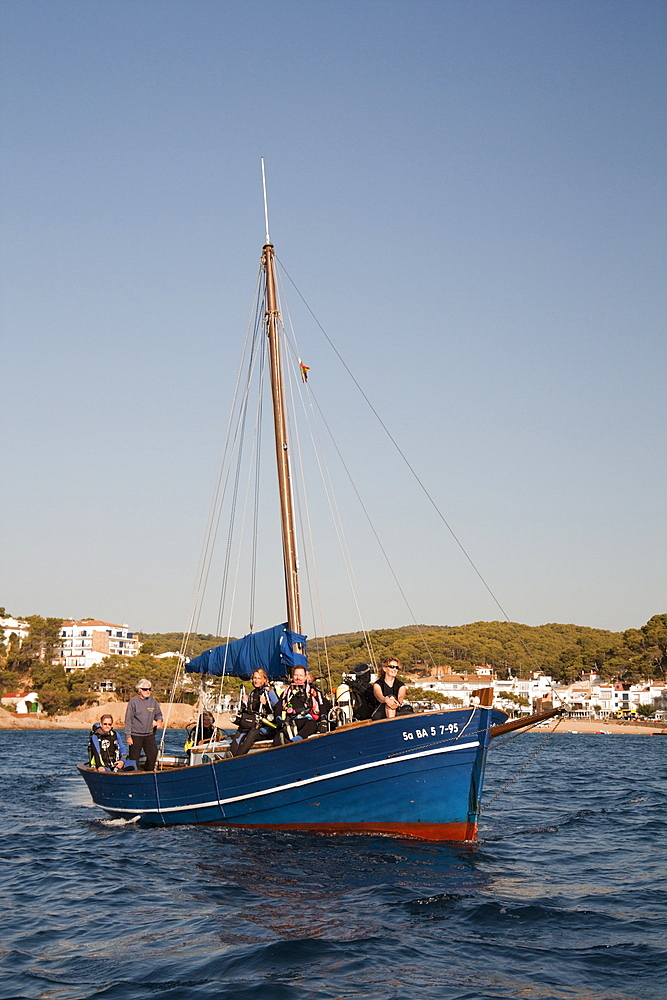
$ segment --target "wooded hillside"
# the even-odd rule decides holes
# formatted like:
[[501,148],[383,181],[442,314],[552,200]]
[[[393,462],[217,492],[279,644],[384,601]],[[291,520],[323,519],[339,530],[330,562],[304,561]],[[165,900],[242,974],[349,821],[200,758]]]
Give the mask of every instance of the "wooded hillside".
[[[358,663],[381,660],[390,654],[402,661],[402,673],[421,677],[437,672],[467,673],[478,665],[490,665],[498,676],[528,677],[533,670],[549,674],[559,683],[571,683],[583,673],[595,671],[606,680],[618,679],[628,682],[667,678],[667,613],[653,616],[642,628],[613,632],[574,625],[552,624],[533,626],[504,622],[478,622],[460,626],[410,626],[369,632],[367,641],[362,632],[310,639],[307,646],[312,673],[328,681],[329,671],[334,685]],[[24,618],[30,625],[30,636],[20,644],[16,638],[0,645],[0,692],[37,690],[48,711],[68,711],[94,697],[94,686],[106,680],[113,681],[119,694],[130,695],[139,676],[151,677],[157,697],[169,697],[178,659],[156,659],[162,652],[179,652],[182,639],[181,633],[140,634],[142,648],[139,657],[108,657],[99,665],[69,674],[52,660],[58,655],[61,620],[33,615]],[[209,633],[192,636],[186,655],[193,656],[225,641]],[[224,690],[237,689],[239,682],[231,679],[225,683]],[[188,687],[178,689],[179,698],[188,697]]]
[[[460,626],[414,626],[369,632],[369,639],[376,661],[388,655],[396,656],[403,663],[403,672],[429,674],[438,668],[455,673],[466,673],[475,666],[489,664],[502,679],[510,674],[525,678],[533,671],[540,670],[561,683],[572,682],[584,672],[595,670],[605,679],[616,678],[635,682],[643,678],[663,678],[667,673],[667,614],[655,615],[643,628],[614,632],[574,625],[552,624],[532,626],[506,622],[478,622]],[[362,632],[330,637],[326,642],[330,664],[335,671],[350,670],[357,662],[369,661],[368,647]],[[319,638],[308,643],[311,668],[324,659],[324,642]]]

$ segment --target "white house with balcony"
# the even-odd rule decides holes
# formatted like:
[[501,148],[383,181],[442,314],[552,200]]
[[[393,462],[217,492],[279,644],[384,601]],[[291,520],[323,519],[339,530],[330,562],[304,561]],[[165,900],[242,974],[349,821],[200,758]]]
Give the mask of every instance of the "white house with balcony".
[[667,686],[663,683],[651,682],[641,690],[639,696],[639,704],[644,705],[651,706],[655,712],[659,714],[659,717],[664,717],[664,714],[667,710]]
[[0,629],[2,633],[2,639],[7,646],[13,636],[19,639],[19,647],[28,636],[29,632],[29,624],[22,620],[7,616],[0,619]]
[[553,680],[551,676],[534,671],[528,679],[515,678],[511,677],[507,680],[494,679],[494,704],[502,709],[511,708],[516,709],[516,704],[512,705],[512,699],[505,696],[512,695],[526,699],[527,706],[522,707],[526,715],[543,707],[543,702],[552,701]]
[[470,704],[475,690],[492,686],[495,706],[506,710],[517,711],[518,705],[510,696],[517,696],[525,698],[528,704],[520,707],[524,715],[536,710],[541,701],[550,701],[553,684],[553,678],[536,671],[527,679],[511,678],[507,680],[500,680],[495,677],[491,666],[475,667],[475,673],[467,675],[445,674],[439,671],[438,680],[430,679],[418,682],[418,686],[427,691],[437,691],[448,697],[459,699],[465,707]]
[[62,623],[60,635],[61,642],[60,651],[60,659],[67,673],[80,669],[86,669],[111,655],[118,655],[130,657],[138,655],[140,648],[140,642],[136,634],[130,631],[127,624],[119,625],[97,620],[87,619],[79,621],[69,620]]
[[438,692],[446,697],[455,699],[465,706],[470,705],[474,691],[486,687],[491,687],[493,683],[491,676],[476,673],[467,675],[449,674],[440,674],[437,680],[429,679],[419,682],[419,687],[426,691]]

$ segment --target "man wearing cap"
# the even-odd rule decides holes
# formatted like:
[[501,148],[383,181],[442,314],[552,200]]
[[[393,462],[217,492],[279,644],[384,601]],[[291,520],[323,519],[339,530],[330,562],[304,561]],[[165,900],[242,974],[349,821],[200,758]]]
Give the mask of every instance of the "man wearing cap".
[[131,760],[138,761],[142,748],[147,759],[143,770],[154,771],[158,753],[155,733],[159,721],[164,719],[158,702],[151,694],[152,686],[150,680],[144,678],[138,682],[136,686],[137,694],[130,699],[127,707],[125,719],[125,735],[129,748],[129,755]]

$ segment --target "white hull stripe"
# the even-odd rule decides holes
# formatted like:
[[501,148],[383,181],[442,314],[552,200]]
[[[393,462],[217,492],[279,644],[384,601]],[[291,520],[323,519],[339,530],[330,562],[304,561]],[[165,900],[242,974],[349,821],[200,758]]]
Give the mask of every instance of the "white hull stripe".
[[416,752],[393,758],[358,765],[340,770],[237,796],[217,800],[170,807],[144,809],[138,812],[130,806],[126,809],[122,809],[106,807],[107,811],[120,812],[131,812],[138,817],[153,813],[160,814],[203,809],[216,807],[277,793],[294,788],[302,787],[345,775],[370,769],[434,755],[475,748],[480,745],[479,741],[473,741],[455,746],[438,748]]

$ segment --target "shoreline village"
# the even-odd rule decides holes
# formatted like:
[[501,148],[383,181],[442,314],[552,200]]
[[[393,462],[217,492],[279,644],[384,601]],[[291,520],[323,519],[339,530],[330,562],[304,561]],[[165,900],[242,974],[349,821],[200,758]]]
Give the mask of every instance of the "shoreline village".
[[[115,726],[123,731],[127,702],[110,702],[54,718],[38,718],[34,716],[18,716],[0,708],[0,730],[13,729],[79,729],[87,732],[103,712],[112,713]],[[655,733],[667,733],[667,724],[654,721],[640,722],[629,722],[618,720],[591,720],[565,717],[561,720],[540,725],[535,731],[545,734],[550,728],[562,733],[627,735],[651,735]],[[167,729],[184,730],[196,718],[196,708],[186,704],[173,704]],[[216,725],[233,730],[232,713],[216,713]],[[426,712],[423,717],[426,725],[430,713]]]

